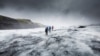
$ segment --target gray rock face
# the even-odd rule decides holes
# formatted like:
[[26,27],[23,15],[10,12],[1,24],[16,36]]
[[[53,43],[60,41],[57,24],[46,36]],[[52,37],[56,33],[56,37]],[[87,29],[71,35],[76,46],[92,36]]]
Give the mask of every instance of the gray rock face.
[[15,19],[3,16],[0,16],[0,29],[21,29],[32,28],[43,27],[44,25],[37,23],[32,22],[31,20],[25,19]]

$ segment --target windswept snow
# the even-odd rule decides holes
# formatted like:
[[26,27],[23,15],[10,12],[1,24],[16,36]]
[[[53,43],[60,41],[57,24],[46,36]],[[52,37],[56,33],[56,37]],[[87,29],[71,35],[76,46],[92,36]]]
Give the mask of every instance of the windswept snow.
[[100,56],[100,34],[99,36],[100,30],[99,32],[100,28],[100,27],[96,27],[95,25],[94,27],[88,26],[90,27],[83,28],[73,27],[65,28],[61,28],[53,30],[48,36],[45,35],[44,28],[32,29],[10,30],[0,30],[0,56]]

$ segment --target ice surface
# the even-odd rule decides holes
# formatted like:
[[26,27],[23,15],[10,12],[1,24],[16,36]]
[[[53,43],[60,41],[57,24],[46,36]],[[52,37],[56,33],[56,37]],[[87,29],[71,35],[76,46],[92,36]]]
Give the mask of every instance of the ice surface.
[[51,33],[50,32],[48,36],[45,35],[44,28],[28,29],[12,30],[0,30],[0,56],[100,56],[100,34],[99,36],[100,30],[99,32],[100,28],[100,27],[98,27],[94,26],[96,27],[91,27],[81,28],[73,27],[65,28],[67,27],[55,28]]

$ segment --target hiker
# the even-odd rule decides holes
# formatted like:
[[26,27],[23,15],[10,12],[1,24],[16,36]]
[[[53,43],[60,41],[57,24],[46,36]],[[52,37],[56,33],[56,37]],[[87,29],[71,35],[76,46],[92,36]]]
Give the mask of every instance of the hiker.
[[49,33],[50,32],[51,32],[52,29],[50,25],[48,28]]
[[48,35],[49,29],[49,27],[46,27],[45,30],[45,34]]
[[54,27],[53,25],[52,28],[52,32],[54,28]]
[[49,32],[50,33],[53,29],[55,27],[51,26],[47,26],[45,29],[45,33],[47,36]]

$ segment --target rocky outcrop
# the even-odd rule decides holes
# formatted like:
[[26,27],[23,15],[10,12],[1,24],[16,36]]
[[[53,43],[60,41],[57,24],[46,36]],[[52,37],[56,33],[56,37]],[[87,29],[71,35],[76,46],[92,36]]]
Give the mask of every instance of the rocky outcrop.
[[27,28],[31,28],[42,27],[44,25],[37,23],[35,23],[30,20],[26,19],[14,19],[9,17],[1,16],[0,14],[0,29],[16,29]]

